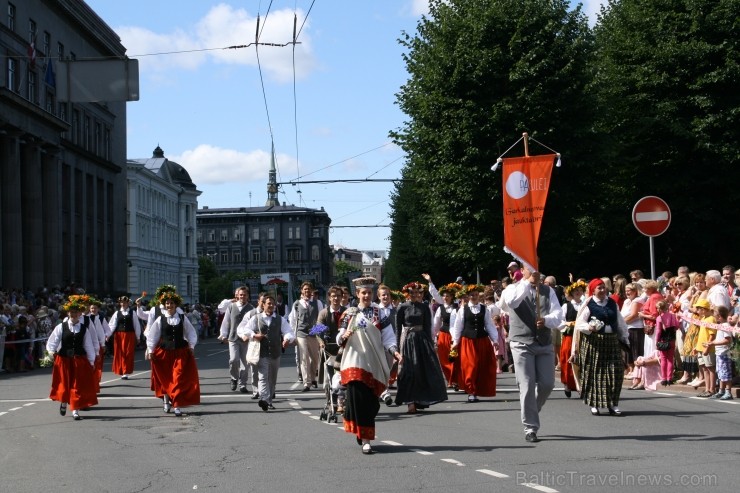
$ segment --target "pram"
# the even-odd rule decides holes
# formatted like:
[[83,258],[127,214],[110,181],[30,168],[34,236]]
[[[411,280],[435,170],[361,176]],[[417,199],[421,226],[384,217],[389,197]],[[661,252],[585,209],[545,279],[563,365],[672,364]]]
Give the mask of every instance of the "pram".
[[[320,373],[323,374],[323,386],[326,397],[326,403],[319,417],[321,421],[326,420],[330,423],[337,423],[338,420],[336,411],[340,388],[340,372],[335,366],[336,358],[327,349],[332,343],[325,341],[325,344],[321,351],[322,364]],[[338,345],[334,342],[332,349],[336,347],[338,351]]]

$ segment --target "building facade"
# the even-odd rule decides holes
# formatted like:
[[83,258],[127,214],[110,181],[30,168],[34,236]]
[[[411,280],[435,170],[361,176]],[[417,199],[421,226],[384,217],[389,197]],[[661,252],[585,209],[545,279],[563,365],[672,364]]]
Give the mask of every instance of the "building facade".
[[73,282],[98,295],[126,292],[126,103],[73,103],[57,101],[54,68],[60,60],[125,57],[125,50],[115,32],[81,0],[23,0],[19,1],[0,1],[5,15],[0,19],[0,45],[3,76],[0,80],[0,286],[11,287],[65,286]]
[[188,173],[181,165],[166,158],[162,149],[157,145],[151,158],[128,160],[127,165],[128,188],[127,245],[128,288],[134,296],[140,296],[142,292],[154,293],[157,287],[166,284],[175,285],[185,302],[192,303],[198,300],[198,262],[196,252],[196,223],[197,199],[200,194]]

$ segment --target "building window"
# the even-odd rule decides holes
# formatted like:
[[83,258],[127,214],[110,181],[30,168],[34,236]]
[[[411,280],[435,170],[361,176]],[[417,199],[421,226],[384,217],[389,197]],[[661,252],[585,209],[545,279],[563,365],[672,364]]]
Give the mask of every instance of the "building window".
[[95,134],[94,149],[94,153],[99,156],[102,154],[102,126],[100,122],[95,122]]
[[215,230],[212,229],[208,231],[208,241],[212,242],[215,241]]
[[320,260],[320,250],[318,245],[313,245],[311,251],[311,260],[316,261]]
[[75,61],[76,61],[76,54],[74,52],[70,52],[70,54],[69,56],[70,60]]
[[29,19],[29,37],[28,42],[31,43],[35,43],[36,38],[37,34],[37,27],[36,23],[33,19]]
[[287,259],[289,263],[293,263],[300,262],[301,260],[301,253],[300,249],[288,249],[287,252]]
[[58,60],[62,60],[64,57],[65,50],[64,45],[60,42],[58,42],[57,45],[57,54]]
[[9,2],[7,10],[7,26],[10,31],[15,31],[16,10],[15,5]]
[[195,240],[199,243],[202,243],[203,241],[203,235],[202,231],[198,230],[196,233],[196,236],[197,240]]
[[19,92],[19,83],[18,79],[19,75],[18,70],[18,61],[13,58],[7,58],[7,66],[8,70],[7,77],[8,77],[7,84],[8,89],[13,92]]
[[50,53],[51,37],[50,33],[46,31],[44,31],[43,38],[43,52],[44,56],[49,57]]
[[221,233],[220,238],[221,236],[221,241],[228,241],[228,231],[227,229],[223,229],[219,232]]
[[69,123],[67,109],[67,104],[65,103],[59,103],[59,118],[64,121]]
[[260,250],[258,249],[252,249],[252,253],[251,251],[252,257],[252,263],[254,263],[256,264],[260,262]]
[[31,103],[35,103],[38,101],[37,92],[37,81],[36,74],[35,70],[29,68],[27,72],[27,98]]
[[293,229],[292,227],[288,227],[288,239],[293,239]]
[[298,226],[296,227],[295,228],[295,239],[300,239],[301,237],[300,227]]
[[52,91],[46,91],[46,96],[45,100],[46,104],[45,107],[46,111],[52,114],[54,114],[55,105],[54,100],[54,95]]
[[84,118],[83,137],[83,145],[85,149],[89,151],[91,148],[91,117],[86,115]]
[[271,263],[275,262],[275,249],[273,248],[268,248],[267,251],[267,262]]
[[103,141],[103,157],[107,160],[111,160],[111,130],[107,126],[104,130]]
[[77,145],[79,145],[80,135],[80,114],[79,110],[73,110],[72,129],[72,142]]
[[268,227],[268,239],[270,240],[274,240],[275,238],[275,231],[274,227],[270,227],[269,229]]
[[223,264],[227,264],[228,262],[229,256],[229,252],[225,251],[222,251],[221,254],[221,263]]
[[241,241],[240,228],[237,228],[239,227],[233,229],[233,240],[236,241]]
[[255,227],[252,230],[252,239],[255,240],[259,240],[260,236],[259,232],[259,228]]
[[233,263],[241,263],[241,250],[234,250],[232,254],[233,258]]
[[320,228],[312,228],[312,237],[315,238],[320,238],[321,236],[320,232]]

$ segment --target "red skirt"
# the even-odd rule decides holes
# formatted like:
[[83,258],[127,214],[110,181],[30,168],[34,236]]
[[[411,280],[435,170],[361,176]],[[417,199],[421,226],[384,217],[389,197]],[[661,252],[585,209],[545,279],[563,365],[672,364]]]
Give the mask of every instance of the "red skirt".
[[452,361],[450,361],[449,356],[450,349],[452,342],[451,334],[444,332],[439,332],[437,336],[437,353],[446,382],[450,385],[459,381],[460,367],[459,358]]
[[190,349],[186,347],[172,350],[165,350],[157,347],[150,356],[153,377],[151,386],[155,386],[155,379],[159,384],[159,392],[158,397],[165,393],[170,398],[173,407],[185,407],[200,404],[200,396],[199,377],[195,359]]
[[496,373],[497,365],[493,345],[488,337],[472,339],[465,337],[461,337],[458,350],[460,363],[460,376],[458,381],[460,388],[468,394],[484,397],[491,397],[496,395]]
[[104,348],[100,348],[98,355],[96,358],[94,368],[94,373],[95,377],[94,380],[96,388],[96,394],[100,392],[100,382],[102,378],[103,367],[104,357]]
[[570,335],[563,335],[559,355],[559,359],[561,370],[561,382],[563,383],[566,390],[577,390],[576,382],[571,364],[569,361],[571,353],[572,338],[572,334]]
[[115,332],[114,353],[112,372],[118,375],[130,374],[134,372],[134,362],[135,350],[137,342],[135,332],[120,332]]
[[71,410],[77,410],[98,404],[96,393],[94,368],[90,364],[88,359],[84,356],[65,357],[57,355],[54,362],[51,389],[49,397],[52,400],[69,404]]

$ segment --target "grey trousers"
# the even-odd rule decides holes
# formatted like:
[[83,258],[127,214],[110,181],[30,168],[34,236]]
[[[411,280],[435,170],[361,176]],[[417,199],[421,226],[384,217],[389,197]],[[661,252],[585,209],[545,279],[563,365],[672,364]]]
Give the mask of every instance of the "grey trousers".
[[232,379],[237,380],[240,387],[246,387],[248,378],[251,382],[252,388],[252,392],[258,392],[258,373],[255,365],[247,363],[246,358],[249,343],[239,339],[235,341],[229,341],[229,372]]
[[275,392],[278,370],[280,366],[280,357],[273,358],[269,357],[261,357],[256,366],[258,375],[258,381],[260,400],[264,401],[270,404],[272,403],[272,394]]
[[527,344],[521,342],[511,341],[510,346],[514,362],[516,378],[520,394],[521,419],[524,426],[525,433],[538,431],[540,427],[539,413],[553,389],[555,381],[554,358],[553,345],[540,345],[539,343]]

